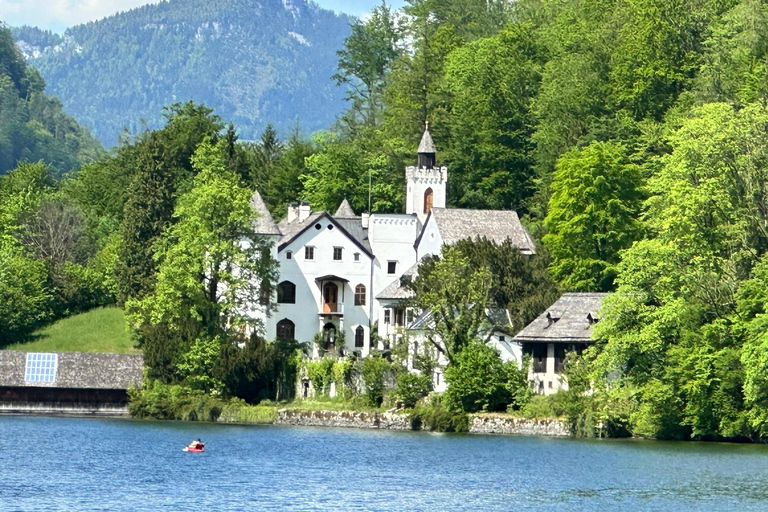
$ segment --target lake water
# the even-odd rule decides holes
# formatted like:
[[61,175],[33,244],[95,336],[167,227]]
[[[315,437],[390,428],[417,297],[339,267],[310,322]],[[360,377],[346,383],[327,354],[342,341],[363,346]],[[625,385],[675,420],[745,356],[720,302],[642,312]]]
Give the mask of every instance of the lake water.
[[[589,441],[519,437],[500,437],[310,428],[238,426],[111,420],[0,416],[0,511],[128,511],[151,510],[186,511],[592,511],[693,511],[768,510],[768,446],[744,445],[626,441]],[[184,453],[181,449],[196,436],[207,442],[205,454]]]

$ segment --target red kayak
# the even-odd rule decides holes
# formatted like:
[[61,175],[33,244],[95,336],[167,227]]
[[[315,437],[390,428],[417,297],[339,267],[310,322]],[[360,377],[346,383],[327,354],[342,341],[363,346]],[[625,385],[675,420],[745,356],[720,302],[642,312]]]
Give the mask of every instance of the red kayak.
[[191,447],[188,446],[182,449],[186,452],[200,453],[204,452],[204,446],[202,445],[197,445],[199,446]]

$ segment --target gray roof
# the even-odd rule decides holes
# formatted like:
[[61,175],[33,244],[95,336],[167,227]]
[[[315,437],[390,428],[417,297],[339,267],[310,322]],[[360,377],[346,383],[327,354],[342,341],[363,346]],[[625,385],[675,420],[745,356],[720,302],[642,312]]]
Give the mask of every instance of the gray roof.
[[347,199],[345,198],[342,202],[334,215],[335,218],[354,218],[356,217],[355,213]]
[[[487,322],[481,326],[478,334],[485,335],[495,332],[509,334],[509,326],[505,311],[497,308],[488,308],[485,312]],[[407,330],[416,331],[432,330],[435,326],[431,310],[427,309],[420,314],[411,324],[407,326]]]
[[283,234],[278,245],[278,250],[281,251],[307,229],[312,226],[322,218],[327,218],[338,227],[369,256],[373,256],[372,249],[368,237],[368,230],[363,228],[362,223],[360,218],[347,219],[343,218],[337,219],[331,217],[327,212],[321,211],[311,213],[308,218],[303,221],[281,222],[279,226]]
[[[511,210],[480,210],[441,208],[434,207],[430,214],[434,219],[437,225],[444,244],[451,245],[461,240],[481,238],[500,244],[508,239],[513,245],[525,253],[535,254],[536,248],[534,240],[520,221],[516,212]],[[425,226],[416,242],[418,244],[429,222],[425,222]]]
[[325,212],[321,211],[311,213],[308,218],[303,221],[295,220],[288,222],[287,218],[282,220],[278,225],[282,235],[278,245],[281,247],[285,244],[290,242],[308,227],[314,224],[319,218],[325,214]]
[[362,224],[361,218],[357,217],[353,218],[335,218],[336,223],[340,225],[350,236],[367,250],[372,255],[372,248],[368,236],[368,229],[363,227]]
[[267,235],[281,235],[281,232],[275,222],[261,196],[258,191],[254,191],[250,203],[258,215],[254,222],[254,227],[256,234]]
[[585,343],[590,342],[594,324],[588,317],[595,318],[596,314],[600,311],[603,299],[609,294],[603,293],[566,293],[549,308],[514,337],[514,341],[525,342],[546,342]]
[[141,387],[143,380],[143,355],[61,352],[57,353],[56,371],[53,382],[25,382],[25,375],[27,352],[17,351],[0,351],[0,387],[41,387],[79,389],[102,389],[123,390],[132,387]]
[[391,283],[375,297],[376,299],[383,300],[401,300],[413,297],[413,292],[405,286],[405,282],[402,277],[410,278],[414,278],[417,274],[419,263],[417,262],[400,276]]
[[418,148],[418,153],[424,153],[428,154],[432,153],[432,154],[436,153],[436,148],[428,128],[426,128],[421,140],[420,144]]

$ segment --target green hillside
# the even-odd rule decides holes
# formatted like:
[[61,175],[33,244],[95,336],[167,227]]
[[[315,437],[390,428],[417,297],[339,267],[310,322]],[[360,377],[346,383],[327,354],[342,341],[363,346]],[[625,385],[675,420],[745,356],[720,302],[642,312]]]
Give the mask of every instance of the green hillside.
[[324,10],[305,0],[230,0],[211,2],[204,0],[173,0],[120,13],[105,19],[68,29],[63,37],[27,27],[15,30],[16,39],[32,64],[36,66],[73,115],[92,130],[105,145],[114,145],[125,127],[134,132],[144,130],[144,120],[150,128],[159,128],[163,122],[161,108],[177,102],[194,101],[208,105],[224,118],[234,123],[244,139],[257,139],[257,133],[271,121],[283,133],[294,127],[298,118],[303,129],[312,131],[329,126],[343,109],[344,89],[337,87],[331,77],[336,71],[337,53],[350,31],[348,17]]
[[3,348],[9,350],[17,350],[37,352],[60,352],[64,351],[79,352],[140,353],[133,346],[126,328],[123,310],[118,308],[98,308],[85,313],[66,318],[35,332],[31,337],[31,341],[24,343],[17,343]]
[[104,151],[99,143],[71,117],[63,112],[61,101],[45,94],[46,84],[38,72],[25,63],[23,55],[15,45],[11,32],[0,24],[0,175],[16,167],[17,163],[23,161],[35,162],[41,160],[48,164],[58,173],[64,173],[98,157]]

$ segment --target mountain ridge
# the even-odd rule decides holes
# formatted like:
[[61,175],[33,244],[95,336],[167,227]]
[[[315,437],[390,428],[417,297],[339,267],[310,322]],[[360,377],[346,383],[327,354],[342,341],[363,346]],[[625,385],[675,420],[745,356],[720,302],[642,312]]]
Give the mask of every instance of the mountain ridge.
[[330,126],[344,107],[344,91],[330,78],[336,71],[337,55],[349,33],[350,18],[321,8],[305,0],[225,0],[214,4],[201,0],[170,0],[156,4],[150,4],[67,29],[62,36],[31,27],[13,28],[14,37],[29,63],[38,69],[47,83],[50,93],[58,96],[72,115],[91,130],[107,146],[114,145],[125,126],[131,134],[162,124],[162,108],[173,103],[192,100],[212,107],[222,117],[233,122],[244,139],[254,139],[269,122],[285,133],[299,122],[304,130],[312,131]]

